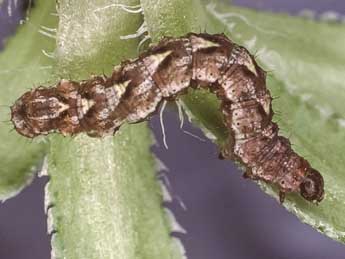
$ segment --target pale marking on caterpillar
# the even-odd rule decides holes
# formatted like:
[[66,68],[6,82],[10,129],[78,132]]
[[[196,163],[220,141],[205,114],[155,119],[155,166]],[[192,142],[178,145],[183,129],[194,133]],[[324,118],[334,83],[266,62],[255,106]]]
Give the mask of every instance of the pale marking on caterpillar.
[[54,87],[49,88],[39,87],[23,94],[11,108],[11,119],[18,133],[31,138],[40,135],[45,135],[54,131],[66,135],[73,135],[84,132],[93,137],[100,137],[115,133],[123,123],[137,123],[148,119],[163,104],[160,111],[164,143],[167,148],[162,115],[166,102],[175,100],[190,88],[206,88],[216,95],[221,103],[220,109],[224,117],[224,123],[229,132],[228,141],[221,154],[225,158],[238,161],[246,166],[245,177],[255,180],[261,180],[278,186],[280,191],[280,201],[283,202],[286,192],[299,192],[307,201],[320,202],[324,195],[324,186],[322,175],[310,166],[309,162],[294,152],[288,139],[278,135],[278,125],[272,121],[273,113],[271,105],[272,98],[266,86],[266,72],[258,66],[253,56],[245,48],[235,44],[223,34],[212,35],[204,33],[199,34],[191,33],[179,38],[166,38],[140,55],[137,59],[125,61],[115,68],[110,77],[101,76],[78,82],[63,79]]
[[81,98],[81,113],[80,117],[82,120],[83,115],[87,113],[91,107],[95,104],[95,101],[94,100],[90,100],[85,98]]

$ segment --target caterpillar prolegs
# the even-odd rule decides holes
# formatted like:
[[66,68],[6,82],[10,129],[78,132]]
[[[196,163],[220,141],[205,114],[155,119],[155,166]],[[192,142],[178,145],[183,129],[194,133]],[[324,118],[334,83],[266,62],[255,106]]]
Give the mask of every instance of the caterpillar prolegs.
[[18,133],[30,138],[55,132],[65,135],[72,135],[82,132],[94,137],[99,137],[109,134],[114,134],[123,123],[136,123],[146,119],[158,109],[160,103],[165,100],[174,100],[189,88],[207,88],[219,98],[225,124],[229,131],[229,143],[224,153],[227,158],[236,159],[245,165],[247,169],[245,176],[255,180],[260,180],[277,185],[280,191],[280,199],[282,203],[286,192],[299,192],[307,201],[320,202],[324,196],[323,178],[319,172],[312,168],[306,160],[294,152],[288,139],[278,135],[278,126],[272,120],[273,113],[271,105],[272,99],[265,83],[266,73],[257,64],[252,55],[243,47],[237,45],[222,34],[213,35],[191,33],[179,38],[165,38],[156,45],[151,47],[136,59],[122,62],[109,77],[101,76],[78,82],[63,79],[51,88],[39,87],[27,92],[19,98],[11,108],[11,119]]

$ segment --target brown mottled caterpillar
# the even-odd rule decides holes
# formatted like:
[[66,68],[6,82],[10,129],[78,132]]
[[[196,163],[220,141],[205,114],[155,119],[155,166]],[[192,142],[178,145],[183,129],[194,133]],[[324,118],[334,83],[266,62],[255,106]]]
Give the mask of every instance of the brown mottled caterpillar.
[[89,136],[100,137],[109,134],[114,134],[123,123],[136,123],[146,119],[157,110],[162,100],[174,100],[189,87],[198,88],[207,88],[219,98],[225,123],[229,131],[229,141],[225,157],[241,161],[247,168],[245,176],[255,180],[260,180],[277,185],[280,191],[280,202],[284,201],[285,192],[299,192],[307,201],[320,202],[324,196],[323,179],[319,172],[312,168],[306,160],[294,152],[288,139],[278,135],[278,126],[272,120],[271,96],[265,82],[266,74],[257,64],[252,55],[243,47],[237,45],[222,34],[212,35],[190,33],[183,37],[177,38],[166,38],[140,55],[137,59],[123,62],[120,66],[116,67],[110,77],[102,76],[79,82],[62,80],[54,87],[49,88],[39,87],[27,92],[17,100],[11,108],[11,119],[18,133],[30,138],[54,132],[58,132],[64,135],[73,135],[85,131]]

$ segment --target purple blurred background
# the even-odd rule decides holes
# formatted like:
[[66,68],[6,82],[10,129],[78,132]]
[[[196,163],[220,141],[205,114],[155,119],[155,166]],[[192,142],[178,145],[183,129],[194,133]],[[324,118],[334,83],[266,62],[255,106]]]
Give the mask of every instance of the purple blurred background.
[[[242,179],[240,172],[228,161],[217,160],[218,150],[209,140],[201,141],[186,134],[180,129],[178,116],[174,112],[166,111],[164,115],[169,150],[163,148],[160,124],[157,117],[152,120],[151,124],[160,146],[153,147],[154,151],[169,169],[167,175],[170,181],[173,195],[181,197],[188,209],[184,211],[176,200],[172,204],[168,205],[173,211],[180,224],[189,232],[185,235],[175,234],[183,241],[189,259],[227,259],[231,258],[242,259],[253,258],[306,259],[310,258],[317,259],[329,258],[336,259],[345,258],[345,245],[340,244],[320,234],[310,227],[302,223],[293,215],[280,206],[278,202],[263,193],[254,182]],[[43,259],[50,258],[50,248],[49,239],[46,233],[46,219],[43,209],[43,192],[46,179],[35,179],[32,185],[27,188],[17,197],[9,200],[0,206],[0,259]],[[332,10],[345,15],[345,1],[339,0],[328,1],[320,0],[297,1],[256,0],[237,0],[232,3],[254,8],[296,14],[303,9],[309,9],[321,12]],[[16,9],[12,0],[13,16],[9,17],[7,10],[9,0],[5,0],[0,10],[0,48],[3,40],[16,26],[26,5],[20,0]],[[184,129],[203,138],[202,132],[185,123]]]

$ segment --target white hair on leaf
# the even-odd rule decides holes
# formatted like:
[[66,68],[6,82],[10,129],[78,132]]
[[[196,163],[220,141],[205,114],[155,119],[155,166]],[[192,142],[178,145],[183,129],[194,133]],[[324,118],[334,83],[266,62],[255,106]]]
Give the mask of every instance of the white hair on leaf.
[[118,7],[125,11],[129,13],[142,13],[143,10],[142,9],[141,5],[137,5],[131,6],[123,4],[112,4],[99,8],[95,9],[94,12],[97,12],[101,11],[114,7]]
[[145,20],[137,30],[135,33],[127,35],[121,36],[120,35],[120,39],[124,40],[138,38],[145,34],[148,31],[147,26]]

